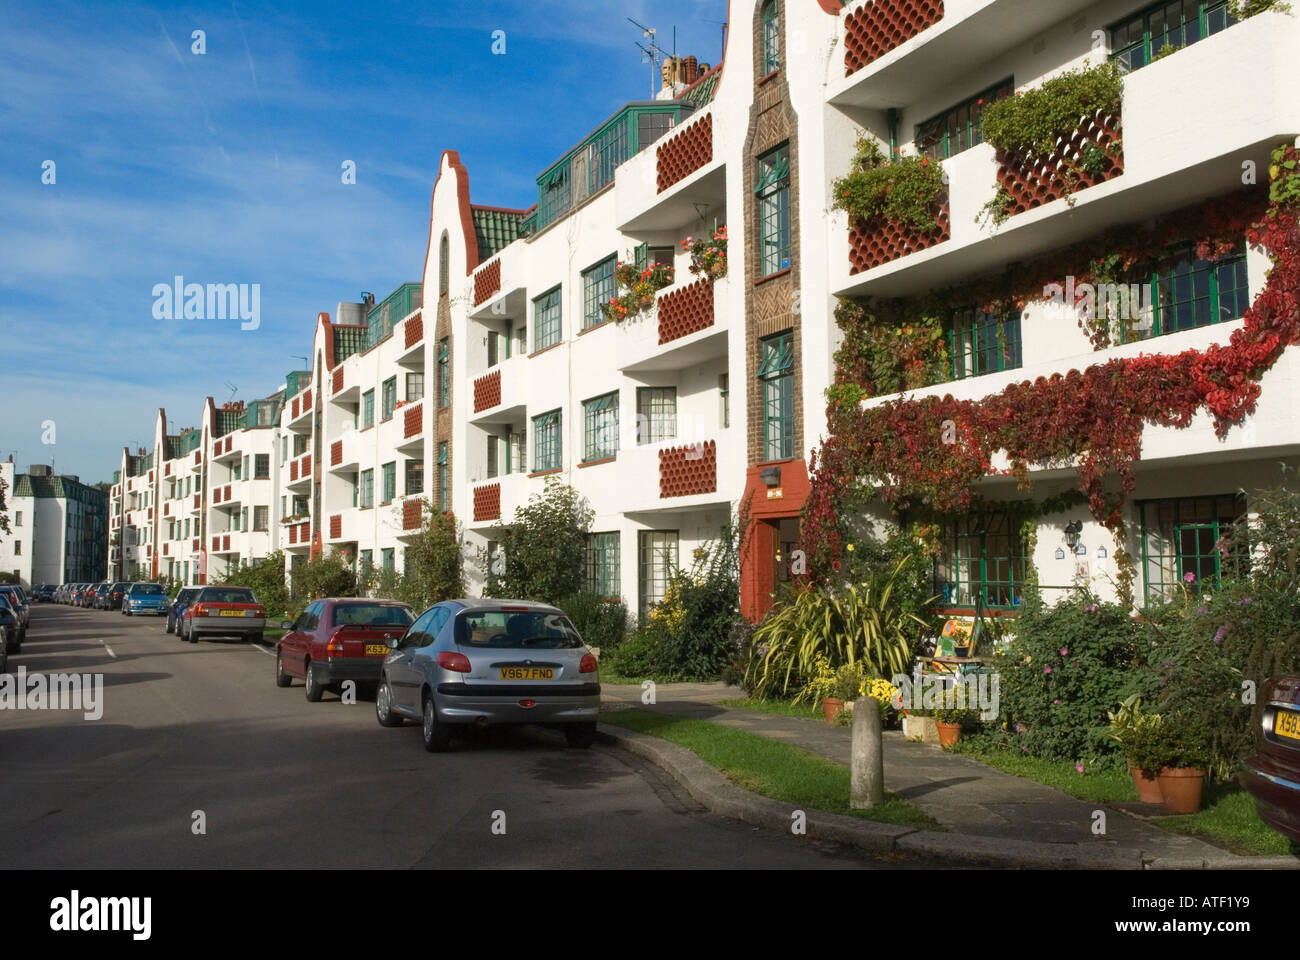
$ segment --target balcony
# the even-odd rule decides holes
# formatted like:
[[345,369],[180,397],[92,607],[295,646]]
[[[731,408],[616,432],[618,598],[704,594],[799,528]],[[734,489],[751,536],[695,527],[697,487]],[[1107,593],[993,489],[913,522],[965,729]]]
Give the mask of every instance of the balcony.
[[242,456],[242,450],[236,449],[234,444],[235,434],[228,434],[213,441],[212,459],[217,462],[233,462]]
[[619,167],[616,180],[615,219],[621,232],[634,236],[663,231],[678,231],[705,216],[719,216],[726,203],[726,165],[714,147],[713,118],[711,109],[701,115],[693,116],[660,141],[654,150],[646,150]]
[[527,387],[528,358],[523,355],[517,355],[500,363],[484,374],[474,379],[472,386],[472,412],[469,417],[469,422],[486,422],[517,421],[525,415]]
[[353,543],[357,541],[360,527],[358,510],[349,508],[329,515],[326,525],[326,543],[333,544]]
[[288,462],[288,476],[287,489],[299,491],[310,488],[312,477],[312,454],[308,451],[296,457]]
[[194,493],[191,499],[190,514],[196,514],[202,512],[202,495],[199,493]]
[[311,546],[311,524],[309,519],[284,525],[287,529],[285,538],[286,548],[292,551],[309,550]]
[[312,402],[313,402],[311,385],[295,396],[287,403],[286,408],[288,415],[285,422],[287,428],[295,432],[302,433],[309,432],[311,427]]
[[[943,163],[949,178],[950,239],[858,272],[846,252],[832,253],[832,292],[838,295],[915,296],[966,278],[999,271],[1009,262],[1032,259],[1046,251],[1076,243],[1120,225],[1150,219],[1241,188],[1244,171],[1251,162],[1261,183],[1266,182],[1270,149],[1300,132],[1300,102],[1288,94],[1300,81],[1300,61],[1292,54],[1300,45],[1300,18],[1264,12],[1126,76],[1122,108],[1123,173],[1073,194],[1074,207],[1059,198],[1010,217],[996,232],[975,220],[999,183],[999,167],[992,147],[983,143]],[[846,215],[837,211],[830,217],[831,236],[850,237]],[[1195,90],[1194,109],[1177,109],[1191,90]],[[1206,77],[1231,78],[1230,82],[1205,82]]]
[[527,290],[523,282],[525,275],[524,248],[513,249],[508,246],[474,273],[469,317],[476,320],[507,319],[525,320],[528,314]]
[[422,309],[418,309],[403,320],[397,333],[402,346],[402,351],[396,362],[405,368],[415,370],[424,368],[424,353],[425,329]]
[[355,473],[359,468],[359,444],[357,434],[350,429],[345,435],[329,444],[328,448],[328,470],[332,473]]
[[959,85],[974,65],[985,63],[1037,38],[1050,28],[1077,29],[1066,22],[1080,12],[1096,5],[1094,0],[942,0],[912,1],[912,13],[908,13],[904,0],[875,0],[855,4],[844,13],[840,47],[845,52],[842,62],[834,63],[826,99],[839,108],[883,110],[916,102],[932,92]]
[[743,425],[741,430],[715,431],[712,436],[695,438],[681,437],[660,443],[628,447],[619,451],[617,475],[610,478],[612,489],[602,492],[592,489],[592,502],[597,511],[607,510],[633,514],[664,513],[682,509],[711,508],[730,503],[736,494],[726,482],[744,476]]
[[653,313],[623,322],[615,335],[617,339],[615,361],[617,369],[630,374],[655,371],[687,369],[727,355],[728,346],[727,299],[731,289],[729,279],[724,277],[710,283],[707,279],[696,279],[668,288],[660,293]]
[[406,405],[396,412],[395,417],[400,420],[401,428],[401,440],[395,445],[398,451],[409,455],[422,449],[425,429],[425,401],[418,401]]
[[516,508],[526,504],[530,491],[530,481],[526,474],[512,473],[472,484],[470,492],[470,519],[466,526],[481,530],[503,523],[509,523],[514,517]]
[[192,473],[199,473],[202,469],[202,451],[198,450],[194,450],[190,468]]

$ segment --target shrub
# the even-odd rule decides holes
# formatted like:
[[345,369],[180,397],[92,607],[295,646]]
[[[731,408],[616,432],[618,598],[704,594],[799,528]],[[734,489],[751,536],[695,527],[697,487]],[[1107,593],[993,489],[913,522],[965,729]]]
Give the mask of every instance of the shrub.
[[614,655],[613,665],[616,672],[624,677],[642,677],[656,674],[656,648],[658,639],[657,635],[643,629],[632,634],[616,651]]
[[1047,608],[1038,592],[1028,591],[1017,623],[1015,638],[995,656],[994,665],[1000,676],[1000,697],[1008,729],[1016,734],[1014,742],[1032,756],[1050,759],[1115,756],[1120,750],[1110,734],[1109,712],[1132,693],[1151,695],[1157,680],[1145,667],[1150,641],[1141,624],[1131,618],[1127,609],[1083,594]]
[[[236,569],[227,573],[223,583],[250,588],[269,614],[286,611],[289,603],[289,592],[286,584],[283,552],[277,550],[255,564],[244,562]],[[182,584],[176,583],[177,591]]]
[[1108,114],[1118,114],[1122,102],[1123,80],[1115,64],[1107,62],[1096,66],[1087,65],[1061,74],[1045,82],[1039,87],[986,105],[982,113],[981,128],[984,139],[998,150],[1030,159],[1049,156],[1055,152],[1059,141],[1072,135],[1082,120],[1102,111]]
[[905,556],[888,575],[872,571],[864,582],[838,586],[809,585],[787,588],[769,615],[753,634],[744,681],[752,696],[763,697],[782,694],[816,676],[818,659],[823,657],[834,667],[861,661],[873,676],[886,678],[907,670],[927,623],[922,618],[903,609],[902,595],[897,590],[900,577],[910,561]]
[[375,595],[400,600],[419,612],[438,602],[463,596],[465,592],[460,546],[460,531],[452,513],[437,511],[429,500],[422,500],[422,524],[417,535],[408,541],[403,556],[404,571],[400,574],[392,570],[377,569],[369,565],[363,566],[359,579],[362,588]]
[[336,548],[316,555],[292,572],[292,590],[294,599],[355,596],[358,591],[357,579],[352,569],[350,559],[346,552]]
[[869,222],[881,219],[893,220],[907,225],[920,233],[932,233],[939,229],[934,210],[946,192],[941,165],[921,156],[902,157],[892,162],[886,158],[876,141],[866,137],[859,137],[849,175],[836,180],[833,186],[833,208],[846,211],[852,221],[859,219]]
[[488,596],[551,602],[580,593],[585,586],[586,536],[594,512],[576,489],[548,476],[543,493],[533,495],[526,504],[518,507],[510,524],[496,527],[494,535],[504,555],[503,571],[499,575],[491,569],[486,571]]
[[585,590],[554,604],[564,611],[586,644],[598,648],[603,656],[611,655],[622,646],[629,630],[629,612],[621,601],[608,598]]

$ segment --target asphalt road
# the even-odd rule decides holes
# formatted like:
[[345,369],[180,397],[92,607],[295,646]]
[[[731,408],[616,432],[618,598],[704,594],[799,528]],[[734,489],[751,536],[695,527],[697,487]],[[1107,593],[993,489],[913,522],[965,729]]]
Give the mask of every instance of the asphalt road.
[[[36,605],[23,653],[10,656],[8,671],[103,674],[103,716],[89,721],[79,711],[0,711],[0,868],[34,868],[493,867],[797,869],[918,867],[924,864],[870,858],[854,850],[764,831],[709,814],[658,768],[615,748],[568,749],[558,732],[529,728],[486,731],[437,756],[422,750],[418,727],[380,728],[370,699],[347,705],[330,692],[321,703],[307,703],[300,682],[285,690],[273,685],[273,649],[216,640],[189,645],[164,632],[164,621],[47,604]],[[194,832],[196,811],[202,811],[206,833]]]

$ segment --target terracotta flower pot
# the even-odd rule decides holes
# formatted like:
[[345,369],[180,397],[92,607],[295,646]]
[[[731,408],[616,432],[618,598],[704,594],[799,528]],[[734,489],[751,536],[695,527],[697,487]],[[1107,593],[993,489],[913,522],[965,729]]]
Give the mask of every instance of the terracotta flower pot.
[[1205,770],[1197,768],[1166,768],[1161,769],[1158,779],[1159,786],[1165,807],[1170,813],[1181,814],[1191,814],[1199,811]]
[[842,701],[837,698],[826,697],[822,699],[822,704],[825,718],[828,723],[833,723],[837,715],[843,707]]
[[947,723],[936,720],[936,726],[938,733],[939,741],[941,746],[952,746],[959,740],[961,732],[961,723]]
[[1157,775],[1151,771],[1142,770],[1129,763],[1129,771],[1137,791],[1140,803],[1149,804],[1160,804],[1164,801]]

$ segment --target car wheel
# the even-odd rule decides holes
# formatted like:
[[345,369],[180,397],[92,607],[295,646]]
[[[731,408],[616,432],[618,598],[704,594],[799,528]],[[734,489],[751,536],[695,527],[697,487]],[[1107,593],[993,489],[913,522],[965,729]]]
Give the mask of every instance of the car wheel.
[[308,662],[305,674],[305,693],[306,699],[310,702],[317,702],[321,701],[324,691],[324,687],[319,681],[316,675],[315,664]]
[[282,657],[277,651],[276,662],[275,682],[277,687],[284,688],[290,687],[292,683],[292,678],[284,672]]
[[250,642],[260,645],[264,643],[264,634],[260,632],[259,633],[248,635],[247,639]]
[[379,724],[384,727],[397,727],[403,724],[403,719],[392,711],[392,699],[390,687],[386,679],[381,678],[376,694],[376,715]]
[[596,722],[584,722],[565,725],[564,732],[568,746],[576,748],[586,749],[590,747],[594,741],[596,730]]
[[448,750],[450,743],[450,732],[447,726],[439,721],[436,716],[436,709],[432,695],[426,692],[423,702],[422,739],[426,751],[438,753]]
[[4,646],[6,655],[10,653],[19,653],[21,642],[16,632],[7,632]]

